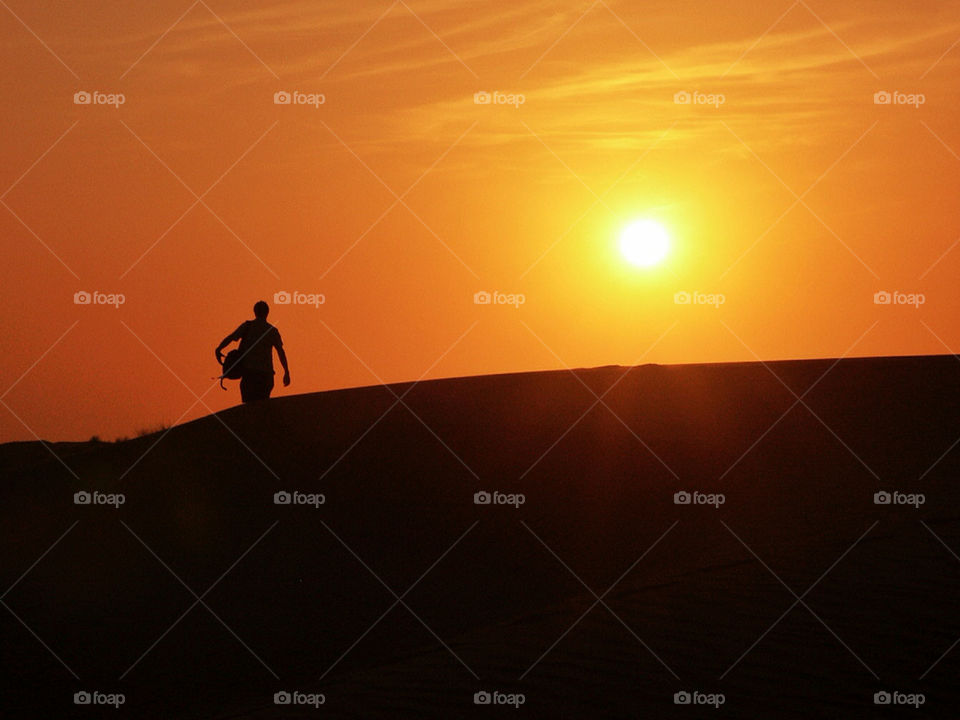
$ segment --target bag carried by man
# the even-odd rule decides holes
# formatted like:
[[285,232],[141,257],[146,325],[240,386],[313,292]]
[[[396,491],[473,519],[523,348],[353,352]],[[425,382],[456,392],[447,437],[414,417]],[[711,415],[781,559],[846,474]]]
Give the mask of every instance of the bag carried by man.
[[223,384],[223,379],[237,380],[242,378],[243,373],[243,369],[241,365],[242,356],[238,348],[228,352],[224,358],[222,364],[222,373],[219,377],[221,389],[227,389]]

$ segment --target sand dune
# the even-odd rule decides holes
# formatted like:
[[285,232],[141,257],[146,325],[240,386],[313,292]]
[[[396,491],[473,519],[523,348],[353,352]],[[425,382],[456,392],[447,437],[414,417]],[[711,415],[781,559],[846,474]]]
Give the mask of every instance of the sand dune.
[[[875,692],[924,693],[925,703],[912,716],[952,717],[960,662],[960,585],[960,361],[949,356],[595,369],[464,378],[285,397],[259,407],[239,407],[157,434],[121,443],[54,444],[18,443],[0,447],[2,586],[3,711],[10,716],[260,717],[429,718],[485,717],[504,713],[545,718],[728,717],[881,717],[898,710],[874,705]],[[73,706],[73,693],[83,690],[125,694],[122,710]],[[122,507],[74,505],[75,491],[124,494]],[[520,709],[473,704],[480,690],[525,696]],[[274,704],[274,692],[323,693],[321,708]],[[723,693],[723,706],[674,704],[679,691]],[[324,495],[321,506],[274,504],[278,490]],[[875,504],[877,491],[923,494],[923,505]],[[525,498],[522,505],[474,503],[481,491]],[[679,491],[699,492],[722,505],[675,503]]]

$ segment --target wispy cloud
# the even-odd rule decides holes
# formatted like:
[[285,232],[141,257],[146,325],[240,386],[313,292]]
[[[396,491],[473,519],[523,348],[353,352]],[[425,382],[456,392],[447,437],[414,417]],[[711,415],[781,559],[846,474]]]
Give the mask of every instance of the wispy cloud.
[[[522,117],[562,148],[599,149],[645,148],[665,127],[676,125],[671,144],[707,137],[718,141],[717,153],[729,145],[729,134],[718,131],[717,113],[691,112],[674,104],[673,93],[685,90],[724,94],[726,102],[720,111],[727,122],[763,122],[772,138],[804,129],[805,140],[852,122],[847,107],[862,105],[878,87],[872,71],[898,82],[920,77],[960,35],[960,22],[949,23],[924,4],[907,23],[899,15],[829,18],[829,28],[799,5],[790,13],[792,22],[773,27],[760,41],[738,25],[709,40],[653,33],[656,55],[630,35],[629,24],[598,6],[577,25],[590,3],[560,10],[549,0],[518,1],[501,10],[481,1],[385,0],[375,5],[289,0],[265,6],[218,12],[220,17],[280,78],[279,83],[326,92],[334,108],[367,118],[366,126],[376,130],[358,141],[371,150],[389,152],[400,143],[443,143],[480,118],[482,132],[472,133],[466,144],[500,145],[529,140],[529,132],[507,113],[474,106],[472,92],[499,89],[525,95]],[[253,57],[238,65],[226,49],[236,50],[237,40],[205,6],[197,4],[128,77],[135,84],[138,72],[189,79],[213,72],[219,80],[214,93],[256,92],[261,99],[279,82]],[[104,39],[103,43],[134,59],[156,40],[160,30]],[[960,47],[923,81],[937,88],[949,84],[960,58]],[[628,17],[629,4],[607,0],[611,9]],[[561,37],[565,46],[542,56]],[[156,92],[176,92],[174,82]],[[88,53],[100,51],[87,40]]]

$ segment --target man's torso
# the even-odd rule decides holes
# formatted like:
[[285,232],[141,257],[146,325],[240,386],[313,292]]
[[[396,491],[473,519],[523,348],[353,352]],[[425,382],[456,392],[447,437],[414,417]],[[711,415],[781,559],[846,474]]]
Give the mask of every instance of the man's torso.
[[242,333],[239,347],[242,357],[241,364],[244,369],[273,374],[273,348],[279,345],[279,334],[276,328],[265,320],[255,319],[243,324],[240,329]]

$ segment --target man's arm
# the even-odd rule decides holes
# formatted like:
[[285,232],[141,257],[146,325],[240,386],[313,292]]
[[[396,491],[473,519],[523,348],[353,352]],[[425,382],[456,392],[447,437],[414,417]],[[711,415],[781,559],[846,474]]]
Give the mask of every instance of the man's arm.
[[242,333],[245,323],[242,323],[234,332],[224,338],[216,348],[215,351],[215,355],[219,363],[223,364],[222,349],[234,341],[239,341],[242,337]]
[[275,346],[279,360],[284,371],[284,373],[282,381],[284,386],[289,386],[290,382],[290,376],[287,358],[283,346],[281,338],[278,331],[276,331]]

